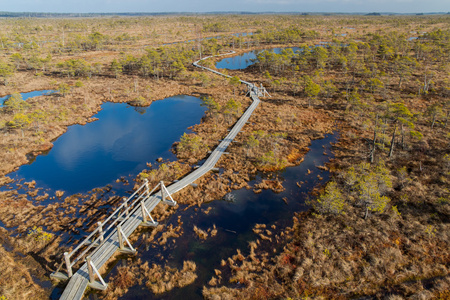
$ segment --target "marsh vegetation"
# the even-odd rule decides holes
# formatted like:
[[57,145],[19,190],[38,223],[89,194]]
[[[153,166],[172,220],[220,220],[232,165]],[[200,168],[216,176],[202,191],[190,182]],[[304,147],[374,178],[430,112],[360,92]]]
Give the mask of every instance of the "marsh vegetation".
[[[201,209],[203,205],[242,188],[283,191],[283,182],[275,172],[301,163],[311,141],[335,130],[339,131],[339,140],[333,147],[334,160],[321,168],[331,173],[331,179],[315,189],[309,196],[309,210],[297,213],[289,225],[256,224],[247,244],[213,267],[214,275],[202,284],[202,296],[209,299],[250,298],[254,299],[311,297],[327,299],[364,297],[398,299],[405,297],[444,299],[449,296],[449,209],[450,135],[449,131],[450,103],[449,59],[450,47],[449,16],[371,16],[226,15],[222,16],[183,16],[40,19],[9,18],[0,20],[0,96],[12,95],[0,109],[1,151],[0,183],[16,187],[0,190],[0,248],[3,274],[11,275],[1,279],[0,298],[21,299],[27,296],[17,287],[19,282],[38,298],[47,298],[51,290],[43,281],[60,261],[61,249],[69,249],[80,234],[91,231],[107,210],[119,205],[121,198],[107,185],[79,195],[61,191],[40,191],[41,187],[30,179],[12,183],[7,175],[36,156],[52,148],[54,140],[65,132],[70,125],[89,123],[105,102],[124,102],[141,109],[154,101],[177,95],[200,96],[207,110],[200,124],[194,126],[172,148],[178,160],[150,162],[132,178],[116,180],[130,182],[129,190],[146,179],[156,183],[160,180],[174,181],[186,174],[216,146],[250,102],[239,83],[194,68],[190,63],[202,57],[232,50],[238,53],[284,47],[280,52],[259,51],[253,64],[244,70],[224,70],[234,78],[263,84],[272,96],[264,100],[218,164],[220,172],[209,174],[174,196],[182,208]],[[111,300],[124,295],[138,282],[145,286],[149,294],[163,295],[199,280],[199,266],[187,259],[183,263],[162,259],[152,265],[139,258],[127,260],[126,266],[113,268],[110,288],[101,297]],[[155,229],[144,238],[162,250],[183,236],[184,230],[175,210],[160,207],[154,213],[159,222],[177,219],[179,223]],[[190,224],[201,244],[212,238],[215,227]],[[19,93],[53,89],[56,93],[22,100]],[[218,58],[203,63],[213,68]],[[247,183],[258,176],[262,179],[251,186]],[[295,200],[286,195],[285,203]],[[135,243],[140,235],[131,237]]]

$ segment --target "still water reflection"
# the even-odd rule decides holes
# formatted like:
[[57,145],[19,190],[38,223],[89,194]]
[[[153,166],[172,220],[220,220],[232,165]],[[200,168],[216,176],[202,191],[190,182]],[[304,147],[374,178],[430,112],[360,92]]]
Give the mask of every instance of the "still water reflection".
[[283,49],[291,49],[295,52],[302,48],[296,47],[292,47],[290,48],[277,48],[261,50],[257,50],[243,53],[243,54],[231,57],[225,58],[220,61],[216,63],[215,68],[220,69],[239,70],[244,69],[254,64],[258,54],[263,51],[270,51],[280,55]]
[[173,159],[174,155],[170,152],[171,145],[191,126],[200,122],[205,110],[199,98],[188,96],[176,96],[160,101],[156,101],[146,108],[135,108],[123,103],[106,103],[102,105],[102,109],[95,117],[100,120],[84,125],[74,125],[69,127],[67,132],[56,140],[53,148],[48,154],[38,156],[32,163],[23,166],[8,176],[18,179],[23,178],[27,181],[35,180],[38,186],[55,190],[63,190],[69,193],[85,192],[97,187],[105,186],[121,176],[135,175],[146,167],[146,162],[152,162],[159,157],[166,159]]

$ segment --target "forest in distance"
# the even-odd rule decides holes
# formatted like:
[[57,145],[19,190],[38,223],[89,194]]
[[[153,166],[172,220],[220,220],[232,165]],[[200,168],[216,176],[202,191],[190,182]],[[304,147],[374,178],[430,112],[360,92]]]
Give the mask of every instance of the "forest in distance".
[[[145,16],[82,16],[78,17],[34,15],[26,18],[0,18],[0,97],[9,95],[0,111],[0,299],[58,299],[67,282],[51,281],[49,275],[59,267],[64,252],[73,249],[84,232],[88,234],[120,204],[122,197],[114,188],[119,185],[131,193],[147,180],[152,187],[161,182],[175,182],[190,173],[196,165],[201,164],[251,103],[246,88],[239,80],[263,85],[271,96],[263,98],[248,122],[216,165],[220,171],[209,173],[173,196],[178,205],[174,207],[158,206],[152,214],[159,224],[155,229],[137,231],[129,238],[139,251],[135,257],[114,257],[99,271],[109,284],[105,291],[86,290],[85,298],[130,299],[137,297],[176,299],[184,293],[194,299],[450,299],[450,15],[332,15],[262,14],[165,15]],[[58,138],[68,133],[71,126],[98,122],[95,117],[105,103],[126,103],[142,114],[157,101],[179,95],[197,96],[206,110],[200,123],[188,128],[172,145],[173,159],[143,162],[147,165],[129,178],[118,177],[114,184],[98,187],[86,193],[71,194],[63,190],[45,189],[33,180],[12,178],[11,174],[52,150]],[[202,222],[215,213],[224,199],[231,205],[237,205],[245,189],[256,195],[274,195],[281,210],[291,211],[292,215],[251,223],[249,232],[235,232],[231,239],[242,241],[231,251],[218,251],[219,258],[206,268],[198,253],[225,239],[230,230],[218,224]],[[285,171],[304,164],[312,143],[332,136],[337,138],[327,149],[325,145],[316,155],[328,158],[293,179],[284,178]],[[215,65],[225,57],[238,56],[255,50],[255,58],[246,69],[217,69]],[[207,56],[200,64],[231,76],[226,78],[195,67],[191,63]],[[187,255],[178,257],[175,252],[189,241],[196,242]],[[53,92],[24,100],[22,94],[43,89]]]
[[158,12],[139,12],[107,13],[57,13],[35,12],[16,12],[0,11],[0,18],[70,18],[103,17],[131,17],[166,16],[185,16],[208,15],[269,15],[267,14],[276,15],[300,15],[307,16],[305,15],[326,16],[352,15],[359,16],[357,15],[376,16],[387,15],[391,16],[412,15],[437,15],[450,14],[450,12],[411,13],[388,13],[390,12],[382,13],[327,13],[305,12],[287,12],[283,13],[277,12],[248,12],[244,11],[240,12],[225,12],[215,11],[207,13],[196,13],[192,12],[188,13]]

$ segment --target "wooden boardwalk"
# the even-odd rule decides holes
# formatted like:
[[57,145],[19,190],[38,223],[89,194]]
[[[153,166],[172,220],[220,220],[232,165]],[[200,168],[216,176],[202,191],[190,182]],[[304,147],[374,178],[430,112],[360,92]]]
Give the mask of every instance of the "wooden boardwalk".
[[[229,145],[244,126],[260,102],[256,86],[248,82],[240,81],[249,86],[249,94],[253,102],[246,110],[227,135],[210,155],[204,164],[179,181],[167,186],[167,191],[170,195],[175,193],[194,182],[201,177],[214,168],[216,164]],[[102,283],[95,281],[90,282],[88,264],[84,263],[80,268],[71,278],[60,299],[81,299],[88,285],[92,287],[101,289],[107,287]],[[111,232],[99,246],[94,250],[90,256],[93,265],[99,269],[119,250],[120,243],[119,238],[118,229],[114,228]],[[144,221],[142,209],[138,206],[130,212],[129,216],[122,224],[121,229],[124,237],[129,237]],[[142,198],[144,205],[148,212],[151,212],[155,206],[165,199],[159,194],[147,195]],[[195,66],[212,72],[222,76],[229,77],[229,76],[208,68],[198,65],[199,61],[194,63]],[[204,59],[210,58],[206,56]]]

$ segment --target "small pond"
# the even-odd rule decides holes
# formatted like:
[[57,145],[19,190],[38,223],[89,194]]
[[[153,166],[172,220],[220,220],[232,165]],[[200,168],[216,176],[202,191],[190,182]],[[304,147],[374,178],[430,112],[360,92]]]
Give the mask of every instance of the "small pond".
[[240,33],[236,33],[232,35],[238,37],[252,36],[253,34],[253,32],[242,32]]
[[[45,95],[49,95],[54,93],[57,91],[53,90],[40,90],[38,91],[34,91],[26,93],[21,93],[22,97],[23,100],[27,100],[29,98]],[[3,107],[4,102],[12,96],[10,95],[6,95],[8,96],[1,97],[0,100],[0,107]]]
[[206,108],[201,106],[201,99],[190,96],[176,96],[159,101],[155,101],[148,107],[133,107],[123,103],[106,103],[102,105],[102,110],[95,115],[97,121],[83,125],[74,125],[69,127],[67,132],[54,141],[54,147],[46,154],[37,156],[30,164],[21,166],[17,171],[7,175],[13,179],[29,181],[35,180],[38,187],[54,190],[62,190],[70,194],[86,192],[97,187],[102,187],[113,182],[122,176],[135,176],[146,167],[147,162],[153,162],[160,157],[164,159],[174,159],[174,154],[170,152],[172,144],[178,140],[184,132],[190,132],[187,128],[200,122]]
[[279,55],[283,49],[291,49],[295,52],[302,48],[296,47],[292,47],[290,48],[277,48],[262,50],[257,50],[243,53],[243,54],[231,57],[225,58],[220,61],[216,63],[215,67],[218,69],[241,70],[246,68],[254,64],[254,60],[257,58],[257,54],[263,51],[271,51]]

